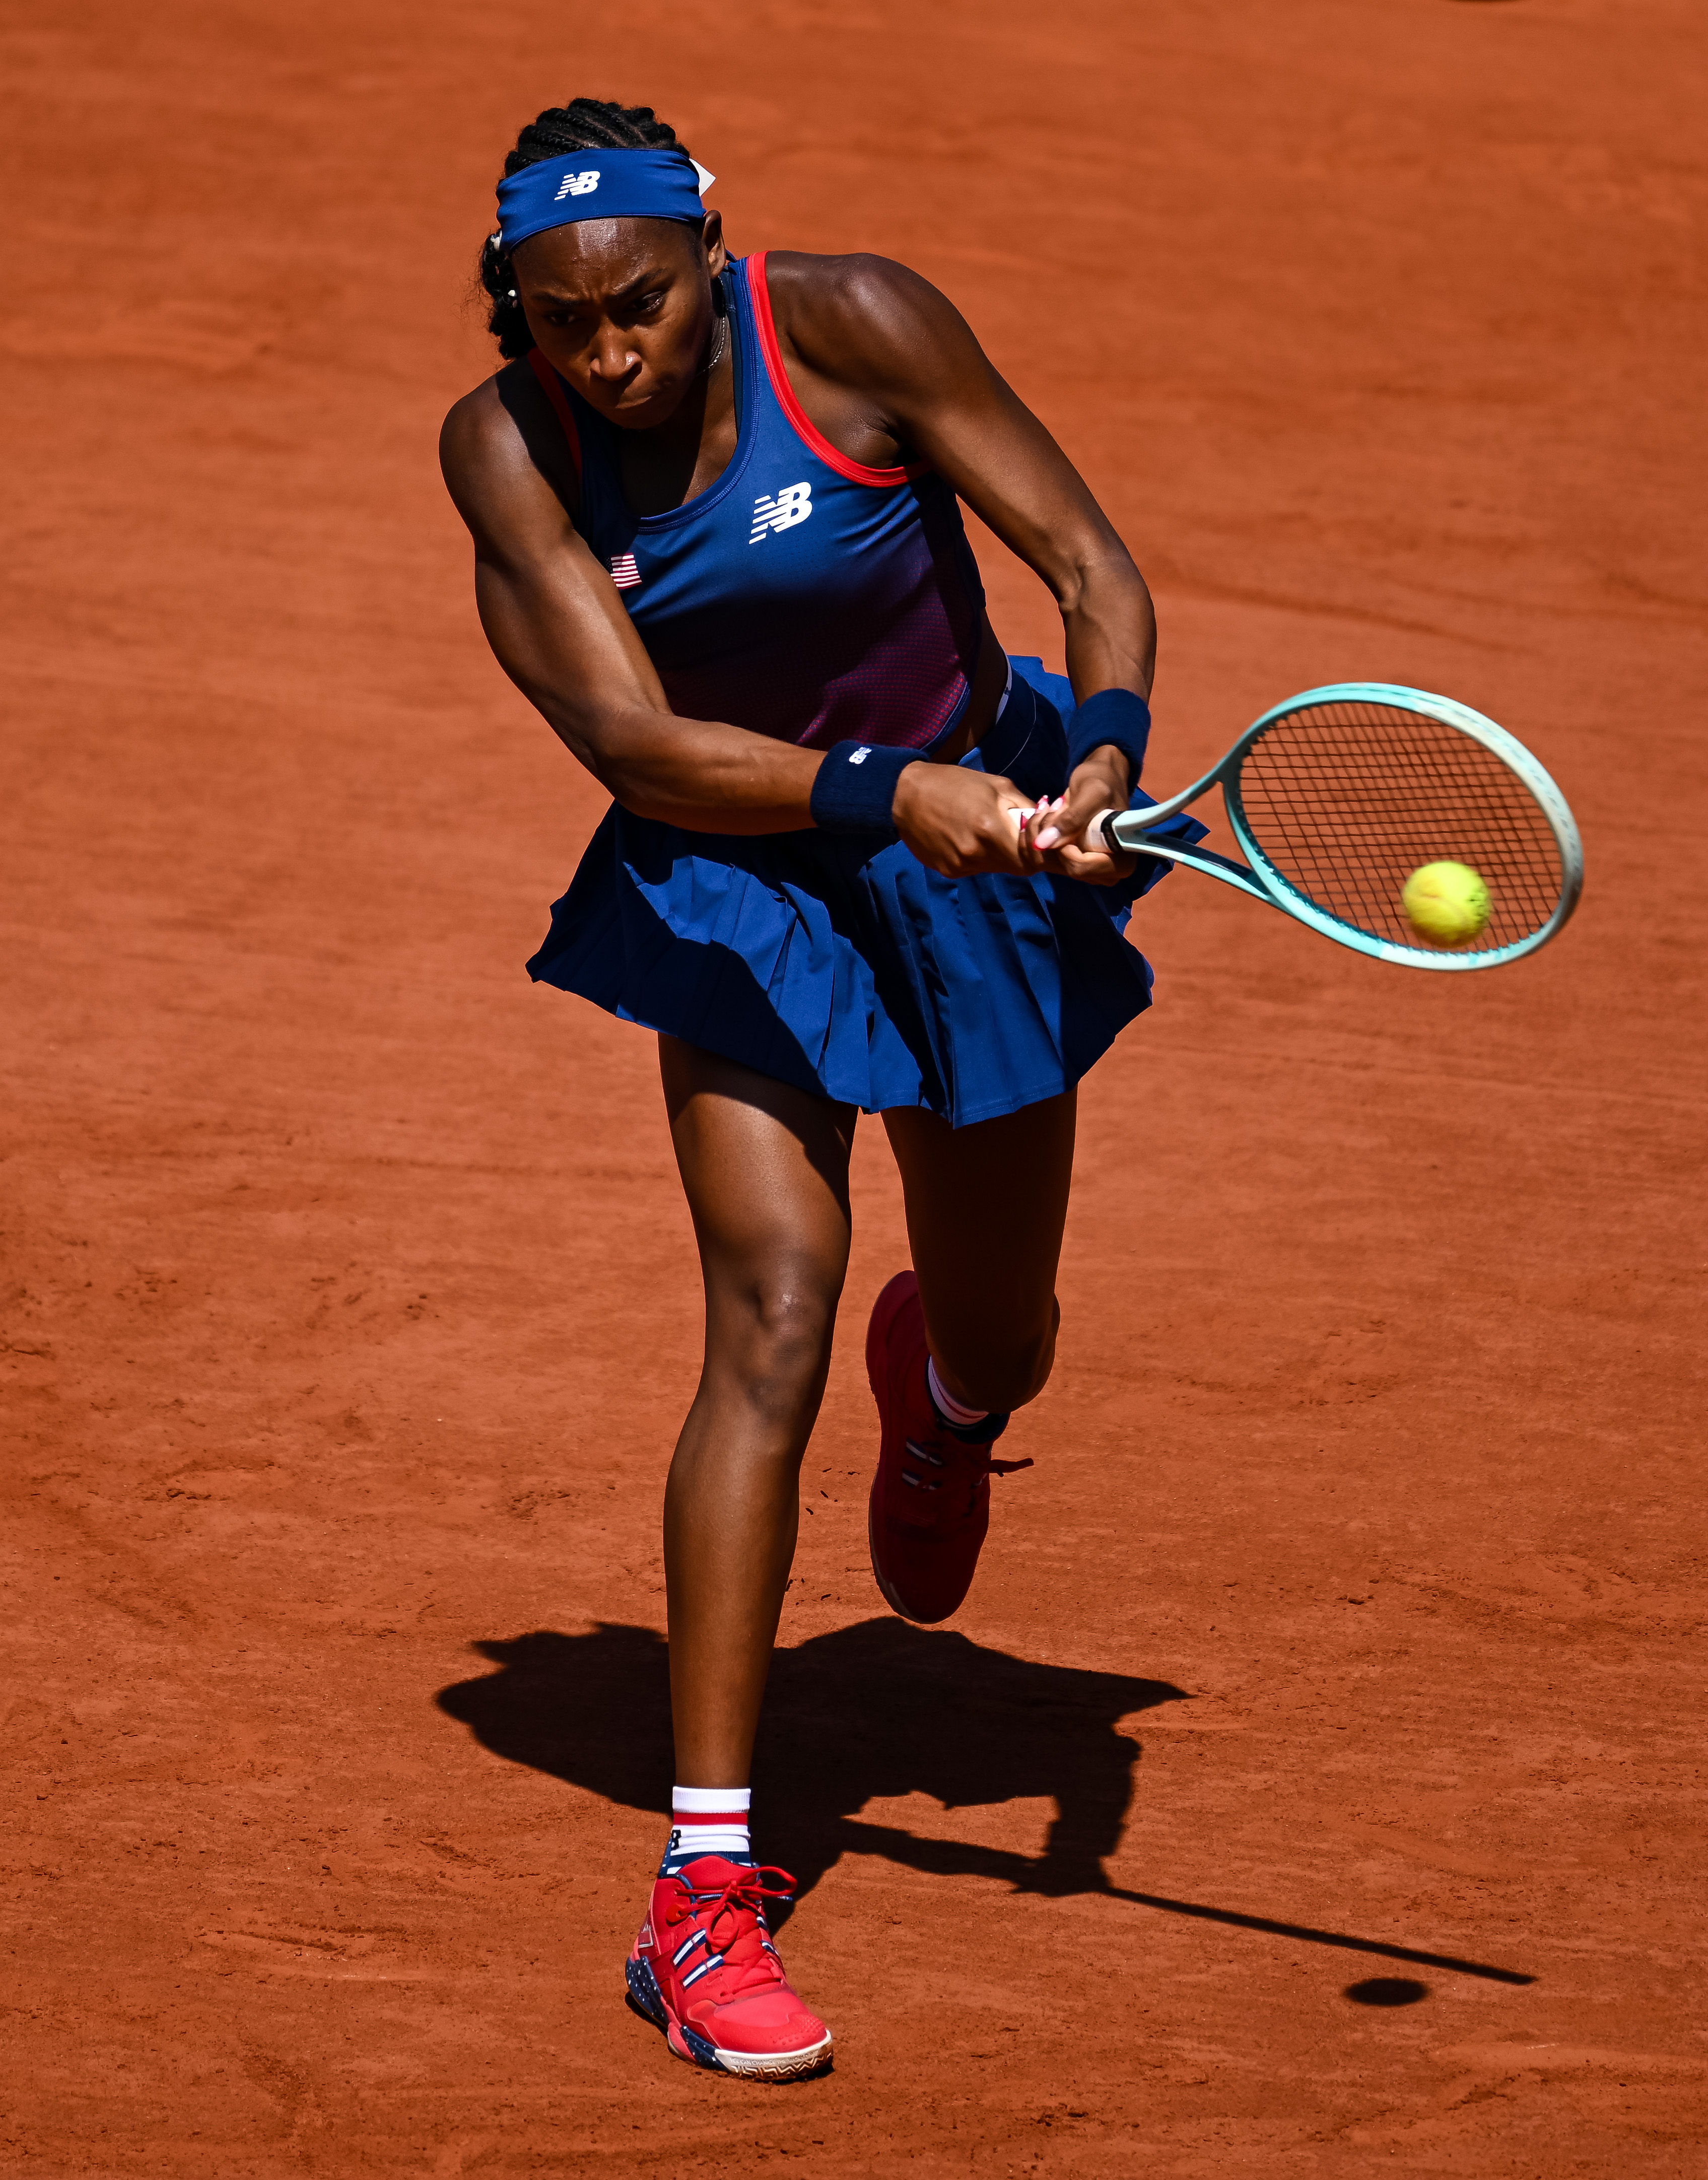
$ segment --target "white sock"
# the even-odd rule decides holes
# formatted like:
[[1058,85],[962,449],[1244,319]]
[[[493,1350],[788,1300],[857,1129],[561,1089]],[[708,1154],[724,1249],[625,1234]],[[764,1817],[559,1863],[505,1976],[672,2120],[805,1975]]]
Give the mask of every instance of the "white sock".
[[735,1863],[752,1861],[749,1823],[752,1789],[686,1787],[677,1785],[672,1791],[672,1828],[659,1874],[671,1875],[685,1863],[702,1856],[717,1856]]
[[933,1358],[928,1358],[928,1385],[930,1396],[939,1413],[947,1423],[958,1428],[967,1428],[985,1419],[989,1411],[968,1408],[954,1399],[944,1388]]

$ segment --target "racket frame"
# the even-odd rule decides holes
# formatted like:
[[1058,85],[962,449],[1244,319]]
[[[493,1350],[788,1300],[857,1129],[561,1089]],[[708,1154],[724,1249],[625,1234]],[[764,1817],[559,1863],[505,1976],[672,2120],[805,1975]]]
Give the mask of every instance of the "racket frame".
[[[1490,718],[1453,700],[1399,685],[1358,682],[1322,686],[1298,694],[1272,707],[1253,723],[1211,770],[1179,794],[1152,806],[1110,814],[1104,822],[1105,838],[1117,850],[1185,864],[1287,912],[1312,929],[1371,958],[1406,966],[1441,971],[1470,971],[1496,966],[1532,953],[1556,935],[1572,915],[1581,893],[1584,871],[1581,840],[1571,810],[1551,774],[1518,739]],[[1535,801],[1553,836],[1561,861],[1561,889],[1553,912],[1540,928],[1508,944],[1474,953],[1404,945],[1367,932],[1321,909],[1270,862],[1249,831],[1239,792],[1240,769],[1248,750],[1274,724],[1296,712],[1326,704],[1355,702],[1386,706],[1431,718],[1483,745],[1513,773]],[[1248,862],[1245,865],[1200,847],[1150,841],[1145,836],[1219,784],[1230,825]]]

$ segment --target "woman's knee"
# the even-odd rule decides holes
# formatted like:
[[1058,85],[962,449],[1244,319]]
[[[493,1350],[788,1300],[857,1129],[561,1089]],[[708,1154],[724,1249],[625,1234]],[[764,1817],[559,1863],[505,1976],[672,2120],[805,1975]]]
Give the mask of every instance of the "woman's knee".
[[807,1404],[816,1407],[827,1369],[842,1280],[835,1271],[811,1262],[777,1263],[736,1282],[713,1298],[708,1313],[708,1367],[736,1382],[748,1403],[773,1421],[791,1421]]

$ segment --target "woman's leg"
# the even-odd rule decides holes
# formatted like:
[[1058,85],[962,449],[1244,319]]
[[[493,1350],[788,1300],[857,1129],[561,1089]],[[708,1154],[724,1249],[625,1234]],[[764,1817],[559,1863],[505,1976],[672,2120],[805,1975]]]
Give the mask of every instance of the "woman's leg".
[[884,1115],[902,1178],[915,1273],[897,1274],[878,1296],[868,1326],[866,1358],[882,1425],[868,1524],[873,1571],[879,1588],[897,1613],[923,1624],[936,1624],[956,1611],[969,1590],[989,1526],[992,1477],[1010,1468],[993,1451],[1011,1410],[1034,1398],[1050,1374],[1059,1316],[1054,1288],[1072,1174],[1076,1098],[1071,1092],[1009,1115],[957,1129],[917,1109]]
[[933,1361],[945,1390],[965,1407],[1002,1412],[1023,1406],[1042,1390],[1052,1368],[1059,1316],[1055,1285],[1072,1177],[1077,1093],[1072,1090],[1006,1116],[955,1129],[924,1109],[897,1109],[883,1115],[903,1181],[909,1236]]
[[675,1150],[698,1240],[706,1296],[705,1357],[699,1386],[677,1445],[665,1494],[664,1540],[677,1784],[710,1788],[746,1785],[759,1709],[797,1532],[799,1467],[822,1397],[851,1236],[846,1175],[857,1113],[665,1036],[660,1039],[661,1070]]

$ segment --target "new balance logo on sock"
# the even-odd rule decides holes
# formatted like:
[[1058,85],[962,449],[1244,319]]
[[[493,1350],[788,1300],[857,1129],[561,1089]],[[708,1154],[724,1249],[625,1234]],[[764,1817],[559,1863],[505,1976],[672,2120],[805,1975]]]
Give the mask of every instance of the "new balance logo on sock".
[[774,498],[763,494],[756,500],[750,544],[758,542],[769,531],[780,531],[805,521],[813,513],[810,482],[805,482],[783,487]]
[[715,1856],[732,1863],[745,1863],[752,1861],[749,1828],[750,1789],[676,1788],[673,1793],[672,1826],[659,1874],[672,1875],[685,1864],[702,1857]]

